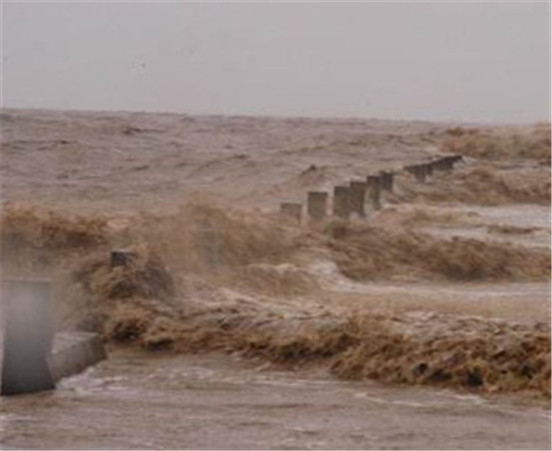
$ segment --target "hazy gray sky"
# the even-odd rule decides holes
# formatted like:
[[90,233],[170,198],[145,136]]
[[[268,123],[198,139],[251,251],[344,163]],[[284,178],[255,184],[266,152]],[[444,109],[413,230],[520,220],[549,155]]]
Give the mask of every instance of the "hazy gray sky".
[[186,113],[358,117],[511,122],[550,120],[550,6],[548,2],[410,3],[206,3],[4,2],[2,20],[2,105],[8,107],[119,110],[175,111]]

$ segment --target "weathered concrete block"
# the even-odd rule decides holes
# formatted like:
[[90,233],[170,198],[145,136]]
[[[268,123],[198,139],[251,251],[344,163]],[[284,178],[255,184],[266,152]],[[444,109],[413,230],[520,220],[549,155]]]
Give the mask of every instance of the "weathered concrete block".
[[334,216],[344,219],[348,219],[350,215],[350,202],[349,198],[350,192],[350,188],[347,186],[335,186],[333,196],[333,208],[332,212]]
[[366,180],[367,190],[369,202],[370,202],[373,209],[377,210],[381,209],[381,200],[382,184],[382,180],[380,176],[376,175],[369,175]]
[[3,337],[2,342],[1,395],[7,395],[34,392],[56,388],[47,360],[51,347],[53,336],[53,325],[51,291],[51,283],[46,280],[20,280],[13,279],[4,281],[2,288],[2,323]]
[[283,218],[288,219],[298,224],[302,223],[301,222],[302,212],[302,203],[282,202],[280,205],[280,213]]
[[319,222],[325,219],[327,214],[328,196],[328,192],[318,191],[308,191],[307,207],[308,215],[311,221]]
[[86,332],[62,332],[55,335],[51,354],[48,359],[53,379],[57,382],[62,378],[77,374],[102,360],[106,359],[106,353],[102,342],[98,334]]
[[367,187],[366,182],[360,181],[351,181],[349,187],[349,204],[350,212],[356,214],[361,218],[366,217],[365,207],[366,191]]

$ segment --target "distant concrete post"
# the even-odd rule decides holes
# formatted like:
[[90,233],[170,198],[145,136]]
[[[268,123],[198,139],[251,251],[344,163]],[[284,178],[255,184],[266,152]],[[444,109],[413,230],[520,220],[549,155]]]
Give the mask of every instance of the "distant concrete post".
[[389,192],[393,192],[394,173],[386,171],[380,171],[381,187],[381,189]]
[[427,176],[432,177],[433,177],[433,166],[431,162],[429,163],[424,164],[426,173]]
[[365,207],[366,189],[367,187],[366,182],[360,181],[351,181],[349,187],[349,204],[351,213],[355,213],[361,218],[366,217]]
[[368,197],[372,205],[373,209],[377,210],[381,209],[381,201],[382,181],[381,177],[376,175],[372,175],[367,177],[366,183],[367,185]]
[[427,174],[427,170],[425,165],[412,165],[410,166],[406,166],[404,169],[412,174],[413,174],[417,181],[421,183],[425,183]]
[[119,266],[127,266],[132,260],[135,256],[134,253],[126,249],[116,249],[111,251],[110,258],[110,265],[112,269]]
[[427,181],[428,171],[427,165],[423,164],[417,165],[417,169],[416,178],[419,182],[424,183]]
[[348,219],[350,215],[350,199],[349,201],[350,190],[348,186],[335,186],[333,196],[333,208],[332,212],[334,216],[344,219]]
[[302,210],[302,203],[282,202],[280,205],[280,213],[282,217],[292,220],[298,224],[302,223],[301,222]]
[[53,336],[52,315],[51,286],[49,281],[41,280],[17,280],[13,279],[4,281],[2,300],[2,327],[4,334],[2,342],[2,367],[1,394],[8,395],[54,389],[55,385],[47,360],[51,349]]
[[327,214],[328,194],[327,192],[317,191],[309,191],[308,194],[307,207],[308,215],[311,220],[316,222],[321,221],[325,219]]

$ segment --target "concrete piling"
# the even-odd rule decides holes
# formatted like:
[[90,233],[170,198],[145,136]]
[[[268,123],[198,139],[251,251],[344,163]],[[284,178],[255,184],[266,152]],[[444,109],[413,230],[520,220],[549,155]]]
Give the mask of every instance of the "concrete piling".
[[294,222],[300,225],[302,214],[302,203],[284,202],[280,203],[280,212],[281,216]]
[[382,190],[390,192],[393,192],[394,174],[393,172],[384,171],[380,171],[381,187]]
[[366,181],[368,196],[369,201],[373,209],[377,210],[381,209],[381,201],[382,181],[381,177],[377,175],[371,175],[367,177]]
[[333,194],[333,204],[332,215],[344,219],[349,219],[350,213],[350,188],[347,186],[335,186]]
[[367,187],[366,182],[362,181],[351,181],[349,185],[349,204],[350,212],[357,214],[361,218],[366,217],[365,206],[366,191]]
[[328,194],[327,192],[319,191],[309,191],[307,201],[307,209],[310,220],[316,222],[321,221],[325,219],[327,214]]
[[433,166],[431,162],[424,164],[425,168],[426,174],[428,177],[433,177]]
[[3,323],[1,328],[4,333],[2,344],[1,395],[9,395],[47,390],[55,388],[55,384],[47,360],[51,348],[53,336],[53,327],[51,291],[51,283],[46,280],[12,280],[5,280],[2,289],[2,315]]
[[421,183],[425,183],[428,175],[427,165],[419,164],[418,165],[414,165],[406,166],[404,168],[405,170],[413,175],[417,181]]
[[135,257],[134,253],[126,249],[116,249],[111,251],[110,258],[110,265],[112,269],[119,266],[127,266]]

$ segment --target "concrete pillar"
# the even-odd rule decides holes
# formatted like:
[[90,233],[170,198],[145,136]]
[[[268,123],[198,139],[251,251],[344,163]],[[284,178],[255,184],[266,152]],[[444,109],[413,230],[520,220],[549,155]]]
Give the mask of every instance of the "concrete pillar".
[[2,365],[1,394],[6,395],[25,393],[47,390],[56,388],[47,361],[51,348],[53,336],[53,325],[51,291],[51,285],[49,281],[43,280],[17,280],[13,279],[4,281],[2,289],[2,315],[4,336],[2,342]]
[[367,177],[366,183],[367,187],[368,197],[373,209],[377,210],[381,209],[381,201],[382,181],[381,177],[376,175],[372,175]]
[[424,164],[427,176],[430,177],[434,176],[433,175],[433,166],[431,162],[429,163]]
[[282,202],[280,205],[280,213],[283,218],[289,219],[293,221],[298,224],[302,223],[301,222],[302,210],[302,203]]
[[365,206],[366,191],[367,187],[366,182],[360,181],[351,181],[349,187],[349,207],[351,213],[355,213],[361,218],[366,217]]
[[130,251],[126,249],[116,249],[111,251],[110,258],[110,264],[111,268],[122,266],[127,266],[132,260],[136,255]]
[[443,157],[439,160],[440,162],[440,169],[445,171],[449,171],[453,170],[455,158],[450,156],[445,156],[447,157]]
[[327,214],[328,194],[327,192],[315,191],[309,191],[308,194],[307,207],[308,215],[311,220],[316,222],[321,221],[325,219]]
[[427,170],[425,165],[412,165],[410,166],[406,166],[404,169],[414,175],[415,179],[419,182],[421,183],[425,183],[427,175]]
[[394,173],[385,171],[380,171],[381,187],[381,189],[389,192],[393,192]]
[[348,219],[350,215],[350,202],[349,198],[350,192],[350,188],[347,186],[335,186],[333,196],[333,208],[332,212],[334,216],[344,219]]

